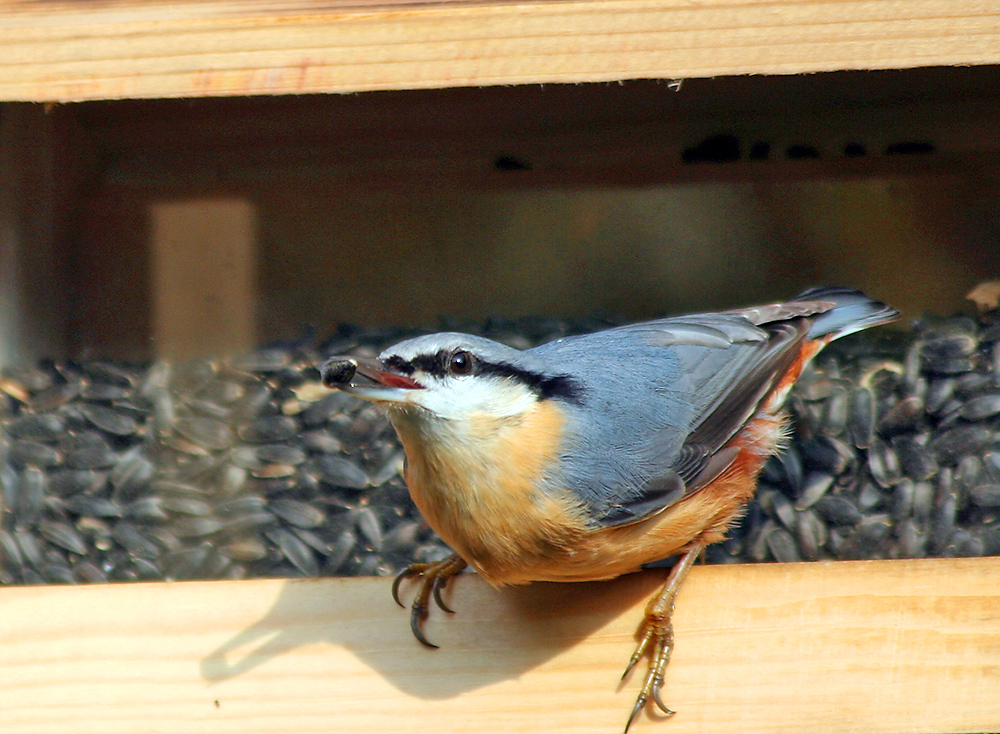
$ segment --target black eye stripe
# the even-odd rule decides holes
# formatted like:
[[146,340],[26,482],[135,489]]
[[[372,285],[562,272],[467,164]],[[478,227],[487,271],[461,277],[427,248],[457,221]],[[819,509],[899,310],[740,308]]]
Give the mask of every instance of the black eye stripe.
[[490,363],[478,361],[476,374],[493,374],[518,380],[536,392],[543,399],[558,397],[577,403],[582,402],[582,391],[577,383],[568,374],[549,376],[516,367],[507,363]]
[[417,355],[410,361],[411,369],[418,369],[428,374],[438,377],[444,377],[447,373],[447,361],[451,352],[441,350],[434,355],[425,354]]
[[386,367],[395,371],[401,374],[409,376],[414,372],[414,365],[410,362],[397,355],[392,355],[383,360],[383,363]]
[[[475,375],[491,375],[516,380],[524,384],[538,394],[541,399],[559,398],[578,403],[582,402],[583,392],[579,384],[568,375],[546,375],[521,368],[506,362],[489,362],[470,354],[472,361],[471,370],[466,374]],[[449,364],[457,350],[440,350],[434,354],[420,354],[408,361],[394,354],[384,360],[385,365],[407,376],[418,370],[441,379],[449,374]]]

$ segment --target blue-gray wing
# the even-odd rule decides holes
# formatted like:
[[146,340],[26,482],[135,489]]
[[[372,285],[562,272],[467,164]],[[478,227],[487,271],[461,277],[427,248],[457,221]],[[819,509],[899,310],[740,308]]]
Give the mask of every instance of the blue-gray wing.
[[806,317],[829,310],[834,304],[816,301],[781,304],[737,311],[664,319],[553,342],[531,350],[557,370],[561,360],[581,382],[575,401],[566,404],[571,426],[562,464],[564,481],[588,507],[594,522],[608,527],[635,522],[659,512],[708,484],[732,463],[737,451],[726,445],[750,419],[796,359],[812,320]]

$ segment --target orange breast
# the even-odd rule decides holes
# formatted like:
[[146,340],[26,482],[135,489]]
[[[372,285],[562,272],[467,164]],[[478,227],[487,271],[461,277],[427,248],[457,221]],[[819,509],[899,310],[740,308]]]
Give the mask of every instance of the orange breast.
[[513,417],[499,418],[485,414],[474,414],[455,428],[446,441],[430,432],[429,427],[404,416],[390,414],[407,454],[406,481],[416,506],[440,536],[490,582],[498,585],[535,580],[529,569],[547,564],[551,558],[575,546],[588,530],[585,508],[567,491],[559,492],[545,486],[549,481],[548,473],[558,460],[564,425],[562,412],[554,401],[541,401],[531,410]]
[[718,478],[689,497],[647,519],[629,525],[607,528],[592,525],[582,504],[571,491],[553,485],[558,478],[552,471],[559,459],[565,420],[555,401],[540,401],[529,411],[506,419],[479,413],[457,423],[427,424],[425,416],[403,413],[389,413],[407,453],[407,482],[412,498],[426,520],[451,547],[494,585],[517,584],[540,580],[573,581],[611,578],[684,551],[695,541],[707,544],[719,541],[755,490],[757,476],[767,458],[777,451],[784,435],[784,420],[766,409],[758,413],[730,443],[740,449],[733,464]]

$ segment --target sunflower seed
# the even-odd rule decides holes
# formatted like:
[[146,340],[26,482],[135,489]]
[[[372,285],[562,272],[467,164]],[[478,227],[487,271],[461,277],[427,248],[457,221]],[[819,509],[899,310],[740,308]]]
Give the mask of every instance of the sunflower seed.
[[284,444],[268,444],[256,447],[255,452],[258,460],[265,464],[285,464],[294,466],[302,463],[306,459],[306,455],[304,451],[297,447]]
[[272,525],[277,522],[276,516],[269,512],[261,511],[243,514],[224,519],[220,524],[219,533],[228,537],[239,536],[247,532]]
[[121,456],[118,462],[108,475],[108,479],[118,497],[129,497],[135,495],[147,486],[155,474],[155,466],[143,455],[141,446],[137,446]]
[[64,463],[67,468],[83,470],[92,469],[109,469],[118,461],[118,456],[106,445],[95,445],[78,449],[68,454]]
[[925,408],[930,415],[940,415],[944,406],[950,402],[955,393],[956,380],[953,378],[940,378],[930,381],[927,392]]
[[970,494],[972,502],[981,507],[1000,507],[1000,483],[993,483],[989,484],[981,484],[971,489]]
[[80,556],[86,555],[87,547],[83,540],[73,527],[65,523],[48,521],[41,521],[38,527],[40,534],[54,544]]
[[811,472],[804,478],[802,491],[801,495],[795,504],[796,509],[803,510],[813,506],[820,498],[824,496],[833,484],[834,479],[831,475],[824,472]]
[[135,579],[139,581],[157,581],[164,580],[164,576],[158,567],[150,561],[141,557],[132,558],[132,566],[135,572]]
[[403,476],[405,465],[405,454],[402,452],[395,452],[389,456],[379,469],[372,476],[370,482],[373,487],[380,487],[398,476]]
[[900,436],[895,438],[892,444],[895,450],[901,468],[904,474],[915,481],[925,480],[934,476],[938,470],[937,463],[926,447],[917,440],[909,436],[905,437]]
[[236,381],[225,379],[218,379],[207,383],[198,393],[199,398],[214,404],[228,406],[244,397],[246,391],[243,385]]
[[383,537],[381,524],[378,517],[372,509],[368,507],[363,507],[354,512],[354,517],[355,525],[361,537],[365,539],[372,549],[377,551],[381,549]]
[[10,446],[8,457],[12,464],[18,467],[30,466],[45,469],[56,467],[62,463],[62,456],[57,450],[45,444],[28,440],[20,440],[15,442]]
[[262,348],[230,359],[228,364],[235,369],[248,372],[269,373],[280,371],[289,365],[291,361],[291,355],[285,350],[278,348]]
[[183,516],[175,519],[171,525],[173,531],[179,538],[200,538],[218,532],[223,526],[219,520],[210,517],[192,516]]
[[263,497],[250,495],[227,500],[216,505],[214,510],[217,517],[226,519],[263,511],[266,505],[266,501]]
[[953,427],[932,439],[929,447],[939,463],[946,465],[953,465],[965,454],[978,452],[993,440],[993,432],[985,426],[973,425]]
[[41,570],[41,574],[47,584],[75,584],[76,580],[68,565],[64,563],[48,563]]
[[110,402],[128,397],[131,393],[130,388],[106,383],[89,383],[84,386],[80,394],[83,400],[94,402]]
[[854,503],[842,496],[828,494],[822,497],[814,503],[813,508],[820,516],[837,525],[855,525],[863,519],[863,515]]
[[918,520],[925,523],[929,518],[933,507],[936,491],[934,485],[929,482],[924,481],[914,483],[913,515]]
[[350,405],[350,398],[343,392],[332,392],[309,405],[301,414],[302,423],[307,427],[314,428],[322,425],[337,416],[342,414]]
[[107,574],[97,566],[89,561],[85,560],[80,560],[72,565],[72,572],[78,583],[105,583],[108,581]]
[[45,506],[46,478],[43,472],[36,467],[28,466],[21,472],[16,485],[16,501],[14,505],[14,512],[18,526],[29,526],[37,520]]
[[116,504],[102,497],[84,494],[78,494],[67,499],[64,504],[67,511],[77,515],[98,518],[121,517],[123,512]]
[[972,373],[964,374],[957,378],[955,382],[955,395],[963,402],[968,401],[983,393],[991,391],[994,386],[992,377],[987,373],[978,373]]
[[821,551],[826,542],[826,526],[812,510],[805,510],[797,514],[796,538],[803,557],[808,560],[815,560],[820,557]]
[[929,528],[929,549],[936,555],[941,554],[948,543],[955,526],[957,511],[958,499],[955,493],[951,492],[940,502],[933,512]]
[[958,557],[981,556],[984,551],[984,544],[964,529],[957,528],[950,537],[941,554],[946,557]]
[[161,553],[160,547],[133,525],[127,522],[121,521],[113,525],[111,533],[113,539],[132,555],[150,559],[157,559]]
[[122,508],[119,514],[142,523],[165,522],[171,518],[164,506],[162,496],[151,495],[142,497],[126,504]]
[[991,481],[1000,483],[1000,452],[994,451],[988,451],[983,457],[984,470]]
[[967,496],[971,489],[983,482],[985,475],[985,470],[983,462],[977,455],[966,455],[960,460],[953,474],[955,486],[957,488],[960,497]]
[[264,559],[267,555],[267,548],[260,540],[254,539],[247,539],[245,540],[239,540],[227,543],[218,548],[221,553],[234,560],[244,562],[252,562]]
[[329,455],[323,455],[311,461],[306,469],[316,473],[317,478],[321,481],[332,486],[353,489],[363,489],[369,486],[369,476],[353,463],[341,457]]
[[847,559],[860,559],[884,557],[887,549],[887,542],[890,536],[892,527],[887,515],[874,515],[865,518],[847,535],[840,550],[839,557]]
[[178,418],[175,424],[175,429],[178,433],[198,446],[210,451],[219,451],[228,448],[234,441],[233,431],[223,422],[214,418],[194,417]]
[[79,407],[81,412],[88,421],[96,427],[116,436],[130,436],[138,432],[138,424],[135,418],[112,408],[96,404],[84,404]]
[[240,438],[249,443],[274,443],[290,440],[299,430],[298,423],[293,417],[283,416],[270,416],[259,418],[248,424],[243,425],[238,431]]
[[18,567],[22,566],[24,562],[19,545],[14,535],[6,530],[0,529],[0,562],[5,560],[13,566]]
[[913,512],[915,499],[916,487],[915,483],[911,480],[907,479],[903,479],[892,489],[892,496],[891,515],[895,521],[901,521],[911,516]]
[[266,530],[265,535],[278,546],[285,558],[305,576],[310,577],[319,576],[319,566],[313,551],[301,540],[288,530],[279,527]]
[[161,498],[161,507],[168,512],[182,514],[197,517],[206,517],[212,513],[212,508],[207,501],[197,498],[178,496],[166,496]]
[[45,441],[54,441],[61,437],[65,429],[65,423],[60,416],[52,414],[41,414],[39,415],[27,415],[11,422],[6,428],[12,437],[26,440]]
[[895,452],[890,446],[879,439],[873,439],[868,451],[869,469],[872,476],[879,485],[884,488],[890,488],[903,477],[898,457]]
[[875,399],[871,390],[867,387],[856,387],[852,393],[851,408],[849,420],[850,434],[856,447],[863,449],[868,447],[874,434],[875,420]]
[[848,471],[857,461],[855,453],[851,446],[840,439],[832,436],[817,436],[816,438],[803,440],[800,445],[802,457],[805,465],[817,468],[836,476]]
[[925,546],[925,538],[912,518],[907,518],[900,523],[897,527],[897,534],[899,541],[899,545],[897,551],[897,557],[902,558],[921,558],[926,555]]
[[995,416],[1000,414],[1000,394],[989,394],[980,396],[972,399],[962,407],[960,414],[962,418],[971,421],[981,421]]
[[268,502],[268,508],[272,513],[291,525],[306,529],[319,527],[326,521],[326,514],[317,508],[307,503],[296,500],[284,499],[276,499]]
[[43,562],[43,553],[36,537],[28,528],[15,528],[13,535],[18,547],[23,564],[27,564],[38,570]]
[[993,556],[1000,555],[1000,525],[995,526],[983,530],[981,538],[984,544],[984,554]]
[[898,433],[916,430],[919,426],[924,415],[924,405],[921,399],[911,395],[899,401],[878,420],[877,431],[884,436],[890,436]]
[[779,562],[787,563],[800,561],[801,559],[797,550],[795,540],[789,532],[781,527],[777,527],[767,536],[767,543],[768,549],[774,558]]
[[348,529],[341,532],[333,544],[323,569],[328,573],[335,573],[340,570],[357,544],[357,536],[350,530]]
[[830,397],[826,402],[822,425],[825,433],[836,436],[843,433],[848,424],[850,416],[850,395],[843,387],[833,391]]
[[874,482],[865,481],[860,484],[861,488],[857,495],[856,503],[860,510],[866,515],[874,511],[884,504],[884,497],[878,486]]

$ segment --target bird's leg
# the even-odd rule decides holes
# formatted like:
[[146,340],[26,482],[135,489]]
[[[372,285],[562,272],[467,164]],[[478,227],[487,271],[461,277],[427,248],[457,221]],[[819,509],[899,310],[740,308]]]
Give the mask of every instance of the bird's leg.
[[399,587],[404,579],[420,578],[420,587],[411,608],[411,629],[417,640],[426,646],[433,648],[439,647],[428,641],[422,632],[421,625],[428,615],[429,601],[432,595],[437,605],[444,611],[450,613],[454,613],[442,600],[441,591],[450,579],[461,572],[468,564],[457,554],[453,554],[444,560],[434,563],[414,563],[402,570],[396,577],[392,586],[392,595],[397,604],[405,608],[398,595]]
[[663,702],[660,695],[666,668],[672,652],[674,639],[672,616],[675,600],[681,585],[703,548],[703,544],[694,544],[675,564],[659,593],[653,597],[647,605],[643,624],[641,628],[642,635],[622,677],[624,679],[647,651],[651,651],[651,663],[643,685],[625,728],[626,734],[637,715],[651,699],[665,715],[670,716],[674,713]]

